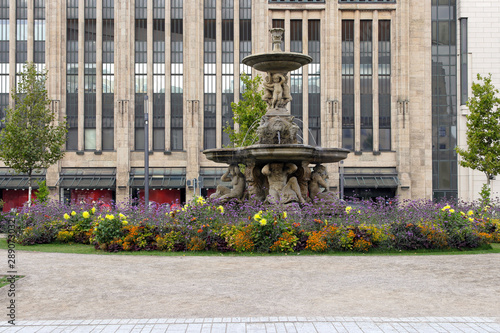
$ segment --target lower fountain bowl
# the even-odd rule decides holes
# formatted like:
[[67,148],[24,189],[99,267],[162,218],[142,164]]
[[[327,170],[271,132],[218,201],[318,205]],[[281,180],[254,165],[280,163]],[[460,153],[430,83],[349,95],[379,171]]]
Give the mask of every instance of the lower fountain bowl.
[[234,164],[240,164],[257,163],[257,164],[278,162],[285,163],[291,162],[298,164],[305,162],[312,164],[335,163],[347,158],[350,150],[339,148],[323,148],[300,144],[260,144],[239,148],[232,148],[210,149],[203,151],[207,159],[211,160],[217,163]]

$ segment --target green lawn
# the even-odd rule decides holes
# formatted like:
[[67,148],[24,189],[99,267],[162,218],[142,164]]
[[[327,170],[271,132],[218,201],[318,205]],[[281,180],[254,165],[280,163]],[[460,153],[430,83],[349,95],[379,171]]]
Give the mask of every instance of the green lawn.
[[[131,252],[124,251],[116,253],[112,253],[95,250],[92,245],[76,244],[63,244],[53,243],[51,244],[42,244],[27,246],[16,244],[15,249],[21,251],[64,253],[91,254],[100,255],[134,255],[157,256],[280,256],[287,255],[291,256],[304,255],[325,255],[348,256],[386,255],[443,255],[474,254],[500,253],[500,244],[493,244],[476,249],[463,251],[455,250],[427,250],[405,251],[392,251],[372,250],[367,253],[339,252],[334,252],[318,253],[310,251],[302,251],[298,253],[291,253],[287,254],[279,253],[243,253],[239,254],[234,252],[222,253],[213,251],[193,252],[188,251],[184,252],[145,251]],[[0,241],[0,249],[7,249],[7,241],[3,237]]]
[[[10,285],[11,281],[6,280],[8,279],[10,275],[0,275],[0,288],[1,288],[7,285]],[[25,276],[16,275],[15,277],[15,281],[19,280],[21,278]]]

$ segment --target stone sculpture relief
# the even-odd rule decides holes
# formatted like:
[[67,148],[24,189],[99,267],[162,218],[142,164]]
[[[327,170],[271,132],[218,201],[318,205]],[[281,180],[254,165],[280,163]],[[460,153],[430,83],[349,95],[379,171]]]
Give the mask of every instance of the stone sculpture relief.
[[[328,174],[325,166],[319,164],[315,166],[311,175],[311,179],[309,183],[309,195],[312,201],[323,200],[329,201],[334,200],[333,193],[328,190],[329,188],[327,181]],[[322,186],[325,190],[323,192],[321,189]]]
[[231,182],[232,187],[231,189],[222,185],[218,185],[215,193],[210,196],[211,199],[218,199],[222,202],[228,201],[232,199],[236,199],[241,200],[244,194],[246,184],[245,177],[241,172],[237,164],[231,164],[226,172],[222,175],[221,180],[225,182]]
[[278,108],[283,108],[293,99],[290,93],[290,89],[287,83],[288,79],[285,75],[278,73],[272,73],[268,72],[263,85],[265,90],[264,93],[263,98],[271,109]]
[[262,174],[267,177],[269,185],[269,193],[266,200],[270,203],[275,203],[286,204],[296,202],[305,203],[305,201],[301,194],[300,188],[296,177],[287,177],[296,171],[298,167],[292,163],[269,163],[264,166],[262,170]]

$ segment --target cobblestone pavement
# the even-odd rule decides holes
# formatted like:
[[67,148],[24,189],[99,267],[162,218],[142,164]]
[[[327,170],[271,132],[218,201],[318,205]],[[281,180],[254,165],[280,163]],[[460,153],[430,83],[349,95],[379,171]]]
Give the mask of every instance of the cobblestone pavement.
[[[454,332],[500,332],[500,254],[469,255],[387,256],[258,256],[254,257],[214,256],[164,256],[88,255],[18,251],[16,255],[16,273],[25,277],[15,282],[16,326],[7,325],[7,307],[13,298],[8,296],[8,286],[0,289],[0,317],[0,332],[228,332]],[[7,273],[7,250],[0,250],[0,267]]]
[[136,320],[126,319],[104,320],[71,320],[23,321],[14,326],[0,326],[0,332],[96,332],[146,332],[227,333],[251,332],[256,333],[299,333],[303,332],[334,333],[338,332],[355,333],[379,333],[402,332],[408,333],[435,332],[463,333],[476,332],[500,332],[500,318],[458,317],[410,317],[406,318],[362,317],[257,317],[253,318],[203,318],[181,319],[140,319]]

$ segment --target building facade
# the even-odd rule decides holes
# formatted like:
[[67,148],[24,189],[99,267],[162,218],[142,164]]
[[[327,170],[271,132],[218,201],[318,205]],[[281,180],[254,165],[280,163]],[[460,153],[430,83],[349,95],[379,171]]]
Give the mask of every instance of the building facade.
[[[492,84],[500,90],[500,42],[498,35],[500,28],[500,4],[494,0],[477,1],[461,0],[456,3],[457,17],[456,29],[458,37],[456,41],[458,50],[457,67],[458,71],[457,78],[458,85],[457,114],[457,128],[458,146],[466,147],[466,116],[470,113],[465,104],[467,99],[471,97],[471,84],[477,80],[477,74],[483,76],[492,75]],[[479,193],[483,184],[486,183],[486,177],[483,173],[458,166],[458,186],[459,196],[465,200],[474,200],[479,199]],[[492,197],[500,197],[500,179],[491,180]]]
[[[434,133],[433,102],[434,64],[432,39],[435,1],[407,0],[287,0],[34,0],[16,1],[2,0],[0,4],[0,104],[3,108],[12,103],[8,91],[15,86],[16,74],[28,60],[48,69],[48,89],[51,106],[68,125],[66,155],[60,162],[41,173],[54,196],[75,200],[123,201],[130,196],[142,198],[144,185],[145,111],[149,117],[147,145],[150,169],[150,200],[161,203],[187,200],[196,193],[209,194],[214,190],[227,166],[206,160],[203,149],[223,147],[231,143],[223,127],[232,125],[231,102],[238,101],[241,94],[239,74],[264,75],[241,64],[246,55],[271,51],[271,43],[268,31],[270,27],[282,27],[286,30],[282,48],[286,51],[307,53],[314,59],[311,64],[289,74],[293,100],[288,106],[301,130],[301,140],[304,144],[348,148],[352,152],[342,165],[328,165],[331,190],[340,191],[340,173],[344,178],[344,194],[362,197],[398,196],[404,199],[431,198],[433,193]],[[0,189],[4,201],[12,201],[25,185],[23,175],[12,176],[4,165],[0,163]]]

